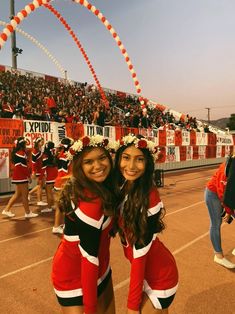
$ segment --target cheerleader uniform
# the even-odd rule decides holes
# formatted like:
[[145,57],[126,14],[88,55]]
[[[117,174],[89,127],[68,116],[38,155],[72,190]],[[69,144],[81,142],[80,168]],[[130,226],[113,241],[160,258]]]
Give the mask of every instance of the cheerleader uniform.
[[58,170],[56,164],[55,166],[54,158],[49,158],[45,153],[42,158],[42,164],[41,177],[43,177],[45,173],[46,175],[46,184],[54,184],[58,174]]
[[27,163],[27,156],[25,151],[24,150],[20,150],[15,153],[15,155],[14,166],[12,178],[12,183],[14,184],[18,184],[27,183],[29,182],[30,172]]
[[[122,242],[125,256],[130,261],[131,265],[130,281],[128,299],[128,308],[135,311],[139,311],[142,299],[143,291],[147,294],[153,305],[157,309],[163,309],[169,307],[174,298],[178,284],[178,272],[175,260],[171,253],[158,238],[155,230],[157,213],[163,208],[163,204],[160,199],[157,189],[153,188],[150,193],[150,198],[147,222],[148,233],[145,240],[145,245],[141,245],[136,243],[132,246],[129,244],[126,236],[128,231],[123,230],[124,236]],[[119,227],[123,229],[123,224],[122,209],[127,198],[127,196],[121,207],[119,222]]]
[[61,151],[57,157],[58,175],[55,181],[54,188],[56,191],[60,191],[61,190],[63,186],[70,177],[71,175],[72,165],[70,160],[68,160],[66,155],[64,151]]
[[41,176],[42,162],[42,153],[41,151],[34,148],[32,152],[32,172],[35,173],[36,177],[37,177]]
[[84,305],[84,313],[88,314],[96,312],[97,301],[97,297],[101,295],[105,289],[111,276],[111,271],[109,263],[110,257],[109,249],[110,243],[110,238],[109,233],[112,226],[112,219],[104,215],[102,207],[102,202],[100,198],[95,198],[90,202],[80,201],[77,208],[70,214],[65,216],[65,224],[64,235],[62,240],[53,259],[52,274],[52,280],[54,288],[59,304],[63,306],[75,306]]

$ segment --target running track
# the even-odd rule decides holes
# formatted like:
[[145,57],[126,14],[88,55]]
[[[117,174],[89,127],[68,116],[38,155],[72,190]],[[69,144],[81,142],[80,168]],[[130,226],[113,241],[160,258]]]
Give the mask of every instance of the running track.
[[[173,253],[176,259],[180,276],[180,286],[174,302],[171,307],[170,314],[235,314],[235,271],[226,269],[213,262],[213,252],[211,247],[208,232],[209,220],[203,198],[205,184],[216,168],[206,168],[208,169],[169,173],[165,174],[165,187],[159,190],[166,209],[165,221],[167,226],[160,238]],[[20,205],[13,208],[17,216],[11,220],[0,216],[0,314],[7,314],[55,314],[60,312],[50,281],[50,273],[52,257],[61,238],[50,233],[53,222],[53,213],[41,214],[39,218],[25,220],[23,216],[23,209]],[[129,266],[128,262],[124,259],[118,238],[112,240],[111,251],[111,260],[116,302],[117,314],[124,314],[127,294]],[[224,224],[222,230],[224,252],[231,261],[235,262],[235,257],[230,254],[235,245],[234,237],[235,231],[235,222],[230,225]],[[4,208],[5,199],[0,198],[0,211]],[[33,203],[31,207],[35,211],[39,210]]]

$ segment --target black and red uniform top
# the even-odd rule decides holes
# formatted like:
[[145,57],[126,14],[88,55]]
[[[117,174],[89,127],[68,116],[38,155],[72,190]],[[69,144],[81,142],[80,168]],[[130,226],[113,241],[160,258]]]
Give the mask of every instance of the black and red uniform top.
[[57,159],[58,175],[55,181],[54,188],[55,190],[59,190],[58,191],[62,189],[62,187],[66,181],[70,176],[72,168],[71,160],[68,160],[66,153],[63,150],[58,154]]
[[[96,198],[89,202],[80,200],[77,207],[69,216],[65,215],[65,222],[64,235],[62,240],[53,259],[52,278],[54,289],[60,304],[65,306],[72,305],[84,305],[84,313],[89,314],[96,313],[97,299],[100,294],[104,291],[107,280],[111,275],[109,246],[110,248],[110,231],[112,227],[112,218],[104,215],[102,201],[100,198]],[[86,192],[87,196],[92,197],[91,193]],[[77,303],[73,303],[75,299]]]
[[35,173],[36,176],[40,176],[41,175],[42,163],[42,154],[41,150],[39,150],[35,148],[33,148],[32,153],[32,173]]
[[30,171],[28,165],[28,161],[27,156],[25,150],[20,149],[15,153],[14,162],[14,166],[12,178],[12,183],[16,184],[19,183],[27,183],[29,180],[30,175]]
[[46,177],[46,184],[50,184],[54,183],[57,177],[58,173],[58,169],[56,163],[55,165],[54,157],[52,156],[48,156],[47,154],[43,154],[42,158],[42,162],[41,177],[43,177],[45,173]]
[[132,310],[137,311],[140,309],[143,291],[147,293],[151,300],[158,297],[162,293],[164,297],[173,295],[176,292],[178,283],[178,273],[176,264],[173,256],[171,253],[157,237],[156,229],[157,215],[163,207],[163,204],[160,199],[157,189],[154,187],[151,191],[149,197],[149,205],[147,221],[147,232],[144,243],[143,245],[135,243],[134,245],[130,245],[127,238],[128,230],[124,230],[123,217],[122,218],[123,209],[127,196],[123,203],[120,210],[119,227],[123,230],[124,238],[122,241],[125,257],[129,260],[131,264],[130,281],[127,307]]

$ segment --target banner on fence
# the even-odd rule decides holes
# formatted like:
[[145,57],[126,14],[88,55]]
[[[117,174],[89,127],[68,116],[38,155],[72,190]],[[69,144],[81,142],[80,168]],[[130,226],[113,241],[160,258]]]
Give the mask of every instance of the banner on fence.
[[0,119],[0,148],[10,148],[14,146],[14,142],[18,137],[23,136],[23,121],[21,120],[4,119]]
[[233,139],[232,135],[218,134],[217,135],[217,145],[225,145],[223,146],[229,145],[233,145]]
[[27,142],[27,147],[33,147],[33,142],[36,138],[40,137],[44,138],[45,143],[46,142],[49,141],[53,141],[54,143],[54,136],[51,122],[43,121],[26,120],[24,123],[24,137],[26,138]]
[[182,146],[189,146],[190,144],[190,132],[188,131],[181,131],[182,135]]

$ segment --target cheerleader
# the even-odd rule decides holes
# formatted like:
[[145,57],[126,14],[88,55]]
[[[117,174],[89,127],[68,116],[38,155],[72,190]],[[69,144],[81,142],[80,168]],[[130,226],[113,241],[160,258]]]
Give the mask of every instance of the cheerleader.
[[117,181],[115,184],[120,203],[120,210],[118,220],[118,228],[125,256],[129,261],[131,265],[129,290],[127,304],[127,314],[143,313],[153,314],[168,313],[168,309],[174,298],[178,284],[178,273],[176,263],[173,256],[170,252],[158,238],[157,233],[161,232],[164,228],[164,224],[162,220],[163,214],[163,206],[156,187],[153,182],[154,165],[155,143],[130,135],[128,135],[121,140],[121,146],[118,150],[115,157],[115,168],[114,177]]
[[71,160],[68,160],[67,155],[67,153],[69,149],[73,143],[73,140],[69,138],[65,138],[61,140],[58,150],[56,160],[57,158],[58,175],[55,182],[54,186],[55,194],[56,192],[55,201],[55,220],[54,225],[52,231],[52,233],[57,234],[63,234],[63,223],[64,217],[63,213],[60,212],[57,205],[57,200],[62,189],[67,180],[70,178],[71,174],[72,165],[71,164]]
[[36,192],[37,194],[37,205],[42,206],[44,206],[48,204],[42,201],[42,191],[44,183],[44,179],[41,175],[42,165],[42,148],[44,144],[44,139],[41,137],[39,137],[34,140],[34,146],[32,152],[32,177],[33,179],[37,178],[37,184],[29,193],[29,199],[30,201],[30,196]]
[[48,141],[45,146],[42,158],[42,169],[41,176],[43,177],[45,173],[46,189],[46,193],[48,205],[48,208],[45,208],[40,211],[43,213],[48,212],[52,212],[53,210],[52,206],[54,205],[53,187],[54,187],[55,180],[58,174],[58,171],[55,158],[55,145],[52,141]]
[[16,201],[21,197],[23,205],[25,212],[25,218],[33,218],[38,216],[38,214],[31,212],[29,208],[28,199],[28,184],[30,180],[31,182],[30,174],[28,166],[28,160],[26,152],[26,141],[24,137],[19,137],[15,142],[15,146],[12,152],[12,161],[14,165],[13,173],[12,178],[12,183],[16,185],[16,189],[14,195],[10,199],[6,207],[2,212],[2,214],[10,218],[14,217],[16,215],[10,211],[11,208]]
[[110,264],[110,255],[109,251],[110,243],[110,233],[112,226],[114,211],[114,204],[112,188],[112,180],[111,176],[112,162],[111,157],[107,149],[108,141],[104,140],[102,136],[94,136],[84,138],[75,142],[71,148],[71,152],[73,160],[72,176],[63,188],[59,202],[59,207],[65,214],[65,224],[64,235],[62,240],[53,259],[52,272],[52,279],[55,292],[63,314],[73,313],[74,314],[115,314],[114,298]]

